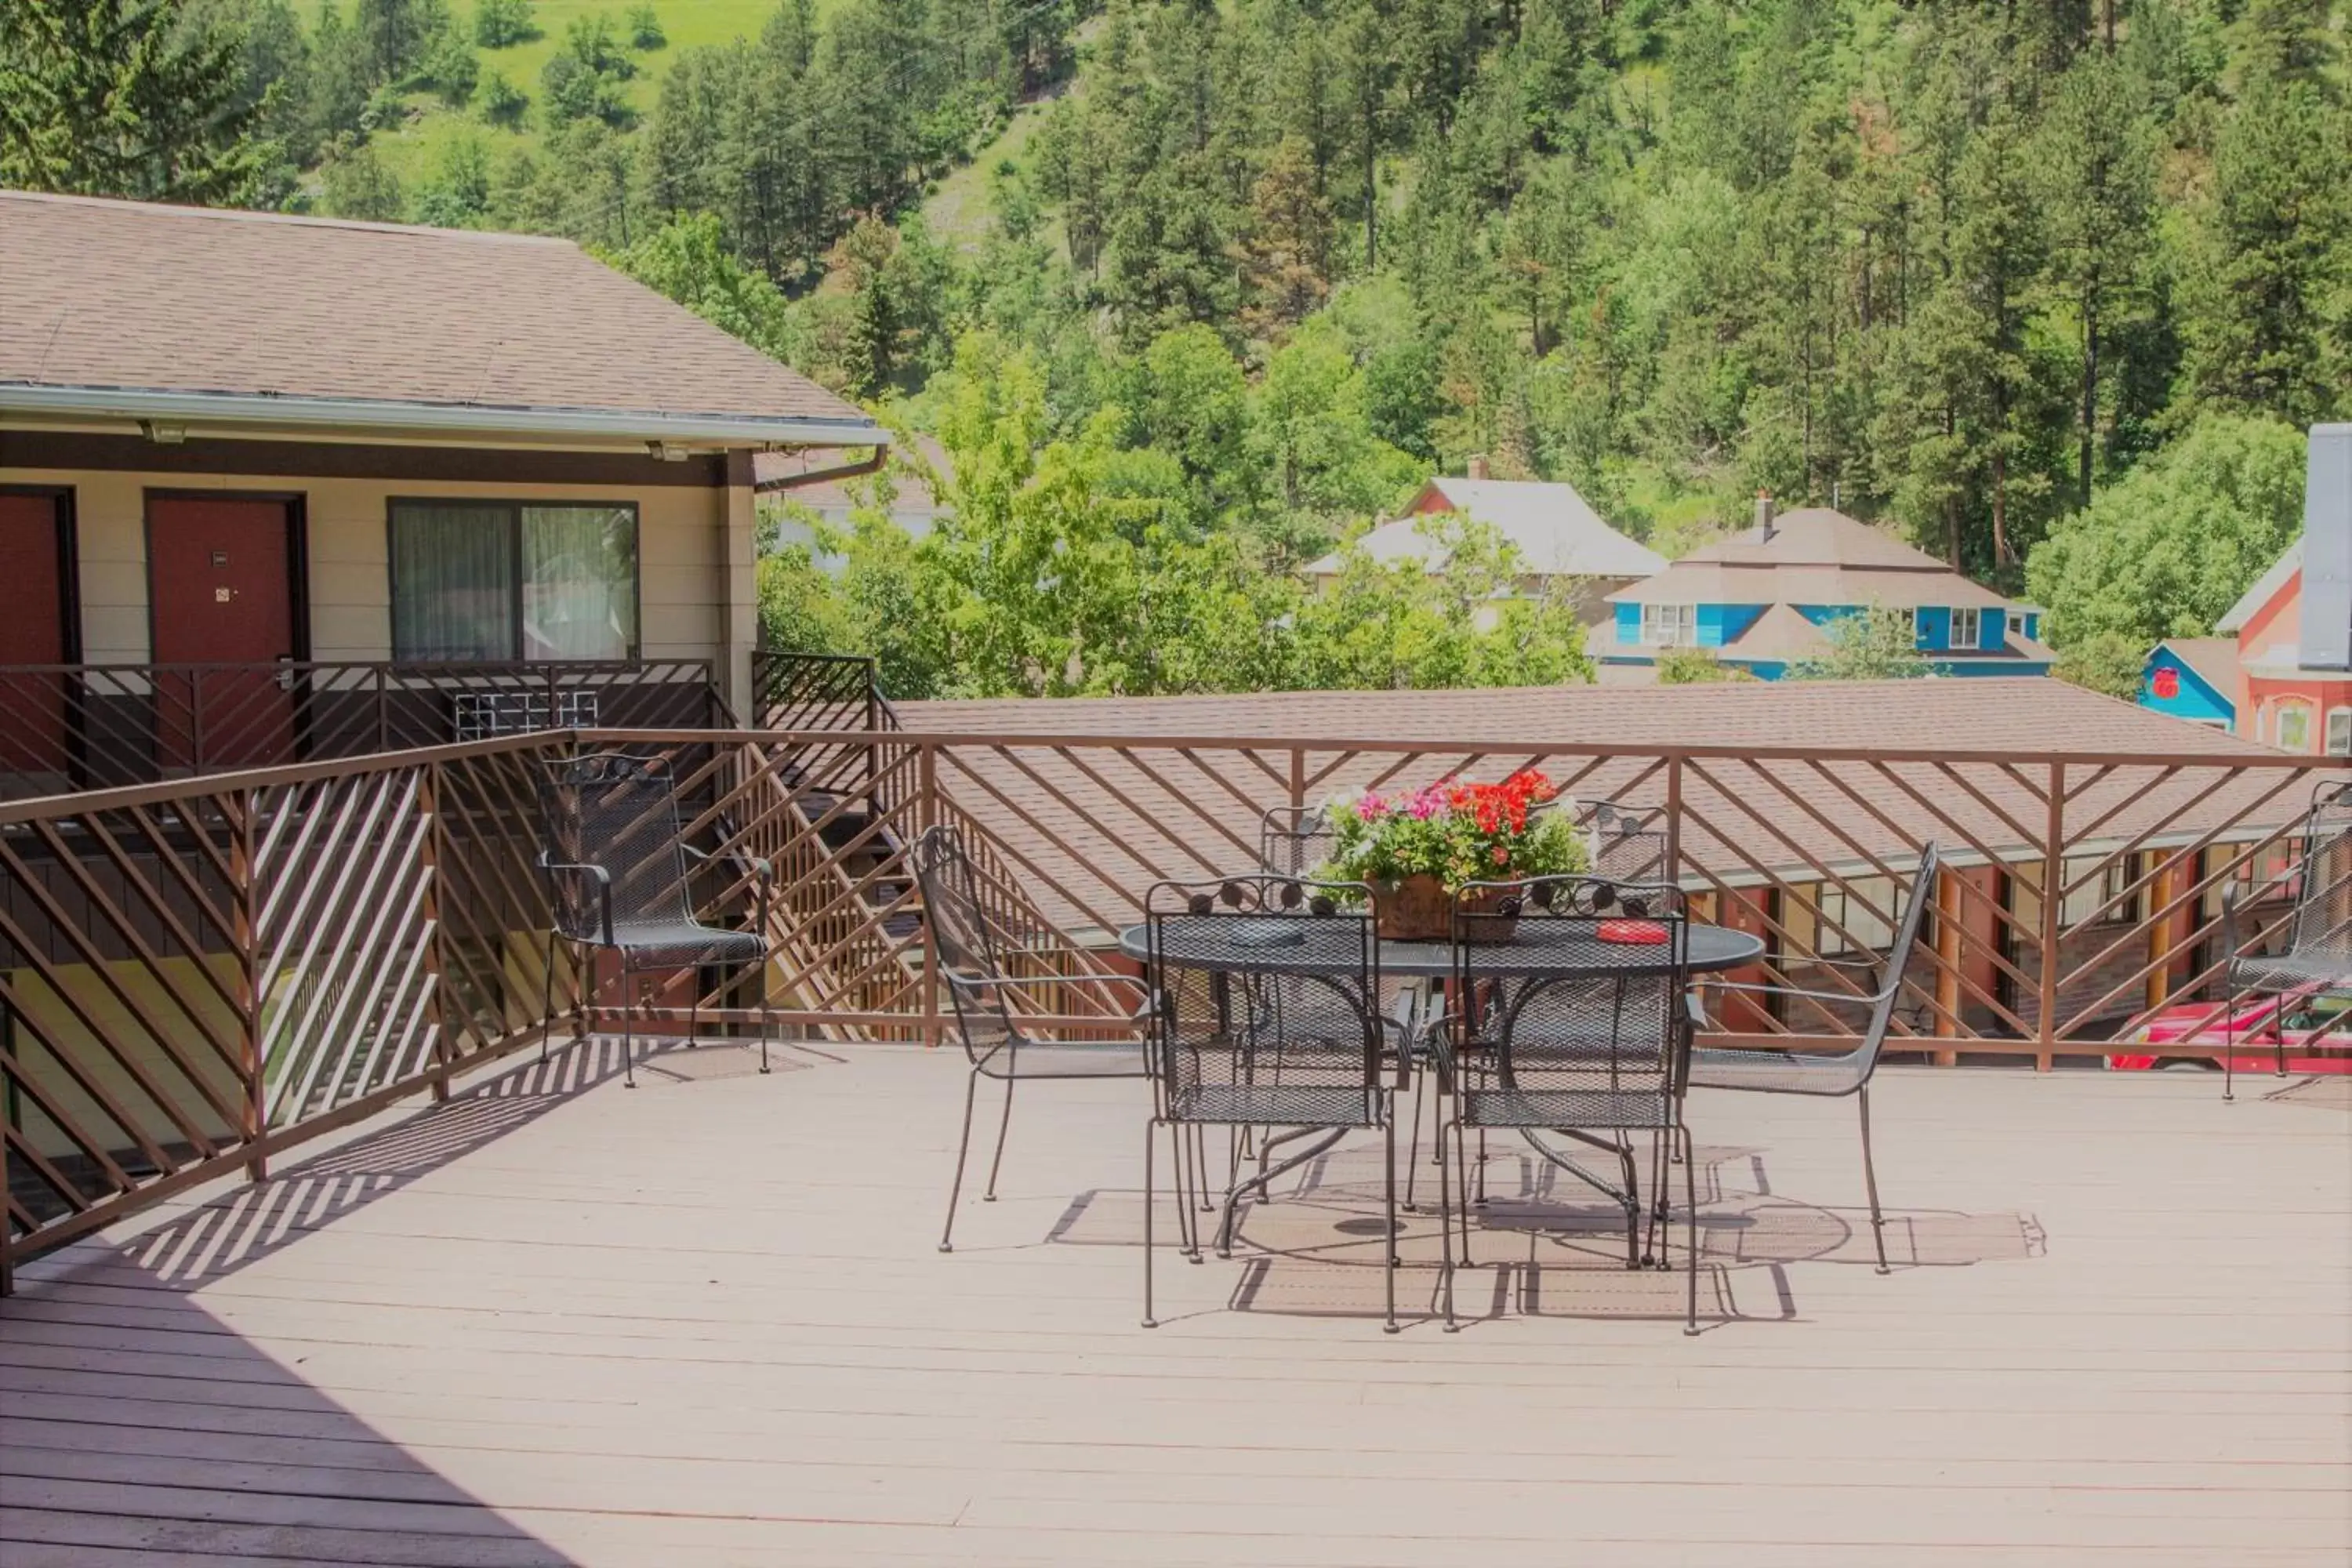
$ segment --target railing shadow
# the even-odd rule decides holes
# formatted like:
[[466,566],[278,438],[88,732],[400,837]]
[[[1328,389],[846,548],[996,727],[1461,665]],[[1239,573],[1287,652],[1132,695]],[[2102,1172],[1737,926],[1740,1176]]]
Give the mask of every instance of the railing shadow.
[[[100,1259],[110,1276],[127,1264],[158,1283],[190,1291],[235,1273],[454,1163],[623,1073],[619,1040],[599,1035],[578,1044],[557,1043],[543,1063],[532,1055],[446,1100],[287,1165],[262,1183],[239,1187],[101,1251],[69,1248],[38,1269],[43,1279],[71,1280],[85,1253]],[[639,1061],[640,1078],[656,1077],[667,1050]]]
[[618,1043],[601,1038],[518,1065],[457,1096],[318,1153],[262,1184],[241,1188],[121,1242],[89,1240],[27,1267],[0,1310],[0,1561],[26,1566],[155,1561],[459,1563],[480,1568],[572,1568],[574,1560],[436,1469],[206,1310],[193,1294],[485,1146],[620,1074]]

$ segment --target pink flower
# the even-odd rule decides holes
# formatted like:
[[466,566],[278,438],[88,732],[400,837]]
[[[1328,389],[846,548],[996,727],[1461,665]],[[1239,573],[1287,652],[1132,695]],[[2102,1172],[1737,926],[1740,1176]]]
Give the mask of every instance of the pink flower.
[[1357,802],[1357,813],[1360,819],[1371,820],[1387,815],[1391,809],[1387,802],[1379,794],[1368,792]]

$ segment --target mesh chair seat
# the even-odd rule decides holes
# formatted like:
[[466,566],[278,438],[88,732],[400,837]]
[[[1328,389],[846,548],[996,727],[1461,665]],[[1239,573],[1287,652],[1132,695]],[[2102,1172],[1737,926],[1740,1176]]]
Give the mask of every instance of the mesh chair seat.
[[2271,955],[2251,954],[2240,958],[2231,970],[2232,982],[2241,989],[2266,991],[2288,991],[2314,985],[2331,990],[2352,990],[2352,956],[2321,952],[2288,952]]
[[1371,1128],[1382,1125],[1378,1092],[1361,1085],[1265,1083],[1262,1084],[1202,1084],[1176,1089],[1168,1096],[1168,1113],[1172,1120],[1208,1124],[1339,1128]]
[[1871,1064],[1854,1051],[1833,1056],[1808,1055],[1782,1051],[1701,1049],[1692,1051],[1688,1080],[1690,1087],[1836,1097],[1856,1092],[1869,1080]]
[[714,928],[690,921],[616,921],[614,931],[614,945],[628,952],[633,968],[682,968],[707,964],[751,962],[764,956],[767,945],[758,933]]
[[1494,1088],[1465,1090],[1462,1100],[1462,1121],[1468,1126],[1504,1129],[1603,1131],[1663,1130],[1675,1125],[1673,1100],[1662,1086],[1611,1089],[1603,1081],[1590,1089],[1551,1087],[1533,1089]]

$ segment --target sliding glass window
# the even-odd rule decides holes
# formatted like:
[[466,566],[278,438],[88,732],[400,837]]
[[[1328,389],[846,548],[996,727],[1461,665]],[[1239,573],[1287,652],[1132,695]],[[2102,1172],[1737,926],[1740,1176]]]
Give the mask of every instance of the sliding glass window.
[[481,502],[397,500],[391,505],[390,541],[393,655],[403,661],[615,660],[635,658],[638,649],[638,517],[629,505],[516,505]]

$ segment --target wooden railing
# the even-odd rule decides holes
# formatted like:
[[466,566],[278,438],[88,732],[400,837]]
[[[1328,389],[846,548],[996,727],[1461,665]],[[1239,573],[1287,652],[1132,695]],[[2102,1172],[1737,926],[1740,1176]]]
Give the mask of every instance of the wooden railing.
[[131,664],[0,666],[0,798],[18,798],[416,748],[533,731],[597,725],[653,728],[716,727],[729,722],[708,659],[449,663],[283,661],[271,664]]
[[[740,926],[753,920],[756,856],[777,870],[771,974],[781,1026],[833,1039],[941,1038],[945,1018],[907,851],[934,824],[963,830],[994,912],[1020,934],[1024,1005],[1042,1032],[1115,1035],[1139,988],[1108,947],[1155,879],[1212,876],[1255,861],[1259,813],[1351,789],[1540,765],[1570,795],[1651,811],[1700,917],[1759,932],[1768,948],[1751,977],[1837,990],[1854,984],[1822,963],[1884,942],[1926,838],[1946,852],[1932,927],[1907,971],[1898,1047],[1937,1056],[2098,1054],[2158,1005],[2208,994],[2222,966],[2219,892],[2233,881],[2248,890],[2248,943],[2275,942],[2295,875],[2296,832],[2314,785],[2345,778],[2342,763],[2290,757],[1937,754],[1555,744],[1418,745],[1402,742],[671,728],[543,732],[0,805],[0,1079],[7,1182],[5,1261],[58,1243],[190,1184],[242,1171],[258,1177],[282,1150],[541,1038],[544,992],[591,1027],[629,1012],[642,1030],[750,1026],[761,1015],[742,977],[715,971],[656,976],[650,994],[583,996],[569,961],[546,973],[547,900],[533,866],[541,766],[583,745],[668,755],[678,778],[689,836],[714,857],[693,889],[704,919]],[[1717,997],[1722,1043],[1801,1045],[1851,1037],[1860,1008],[1807,1002],[1777,1011]]]

